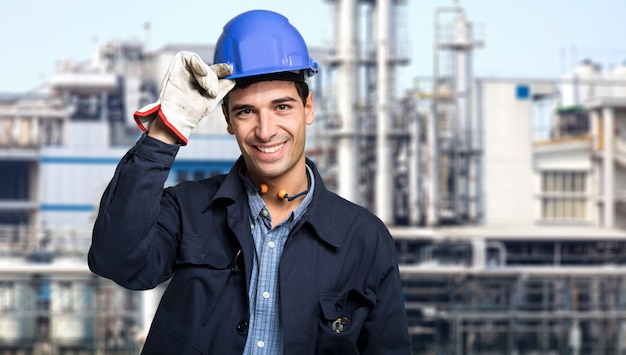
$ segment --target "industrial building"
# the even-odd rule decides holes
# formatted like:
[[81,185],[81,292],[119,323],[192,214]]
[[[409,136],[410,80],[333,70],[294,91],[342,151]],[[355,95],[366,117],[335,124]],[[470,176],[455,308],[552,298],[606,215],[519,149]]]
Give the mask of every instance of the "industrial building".
[[[331,0],[334,10],[334,44],[310,50],[323,68],[310,84],[316,98],[316,122],[308,132],[307,155],[316,161],[329,187],[342,196],[375,212],[389,227],[397,246],[414,354],[617,354],[626,352],[626,221],[626,64],[604,67],[590,59],[581,62],[564,77],[543,79],[480,77],[473,76],[473,53],[489,43],[459,4],[433,9],[433,76],[417,78],[415,88],[402,94],[397,89],[397,69],[409,63],[405,0]],[[140,41],[111,40],[100,45],[89,61],[60,63],[56,74],[46,83],[30,92],[0,96],[0,354],[136,354],[141,344],[163,289],[138,292],[126,290],[90,273],[85,262],[99,200],[120,158],[140,135],[131,113],[157,98],[160,80],[174,54],[183,49],[197,52],[206,62],[212,62],[213,44],[184,45],[172,44],[151,51]],[[166,185],[227,172],[240,154],[235,140],[227,134],[222,112],[216,112],[193,131],[188,147],[181,149]]]

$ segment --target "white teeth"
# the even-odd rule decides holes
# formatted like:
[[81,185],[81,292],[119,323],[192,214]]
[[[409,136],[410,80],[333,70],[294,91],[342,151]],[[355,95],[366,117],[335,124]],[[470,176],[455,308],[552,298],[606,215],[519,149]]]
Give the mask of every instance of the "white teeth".
[[267,153],[272,153],[277,151],[283,147],[284,143],[276,146],[270,147],[263,147],[257,146],[257,149],[262,152]]

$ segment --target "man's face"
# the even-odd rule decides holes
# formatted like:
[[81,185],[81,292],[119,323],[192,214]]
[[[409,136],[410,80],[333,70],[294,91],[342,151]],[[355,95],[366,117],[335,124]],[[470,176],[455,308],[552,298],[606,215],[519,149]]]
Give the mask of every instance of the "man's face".
[[[289,81],[262,81],[229,93],[228,102],[228,112],[224,112],[228,126],[228,133],[234,134],[244,158],[251,180],[256,183],[262,183],[285,178],[296,177],[304,171],[305,157],[304,153],[306,126],[312,124],[314,120],[313,107],[313,97],[310,92],[303,106],[294,83]],[[293,169],[300,165],[302,169]]]

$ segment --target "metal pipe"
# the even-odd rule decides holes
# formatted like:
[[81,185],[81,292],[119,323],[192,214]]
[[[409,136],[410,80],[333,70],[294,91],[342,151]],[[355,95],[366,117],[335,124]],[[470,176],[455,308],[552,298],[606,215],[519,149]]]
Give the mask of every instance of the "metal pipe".
[[390,46],[391,38],[390,34],[391,0],[378,0],[376,6],[376,29],[377,99],[376,111],[377,115],[376,173],[375,186],[375,203],[377,216],[385,223],[393,223],[393,206],[392,199],[394,195],[393,177],[394,171],[392,164],[392,149],[389,137],[391,126],[389,103],[392,96],[390,93],[392,88],[389,84],[392,76],[390,66]]
[[35,264],[34,263],[22,264],[17,263],[7,264],[0,264],[0,275],[4,276],[11,275],[37,274],[48,275],[93,275],[86,264],[84,263]]
[[399,265],[400,273],[402,277],[431,275],[444,276],[451,276],[458,277],[464,275],[469,275],[486,277],[519,276],[529,277],[538,276],[571,277],[608,276],[623,276],[626,272],[626,267],[620,266],[570,266],[566,267],[542,266],[521,266],[497,267],[480,269],[464,266],[438,266],[429,263],[428,265]]
[[463,224],[467,223],[469,218],[469,204],[470,188],[469,184],[471,141],[471,87],[472,75],[471,38],[472,34],[470,25],[467,21],[465,17],[458,17],[455,24],[455,38],[453,42],[458,43],[460,49],[455,52],[456,56],[455,95],[457,110],[457,130],[458,144],[456,148],[458,153],[459,165],[455,170],[457,174],[455,178],[458,182],[458,187],[455,191],[455,202],[457,214],[457,220]]
[[483,138],[484,138],[483,131],[483,104],[482,100],[483,92],[482,80],[476,80],[476,88],[475,101],[477,118],[476,116],[477,136],[475,149],[478,153],[476,157],[476,170],[475,174],[476,178],[476,208],[475,215],[476,223],[480,225],[484,224],[485,220],[485,201],[483,197],[484,195],[484,176],[483,143],[484,145]]
[[603,181],[603,187],[604,217],[603,223],[605,228],[613,228],[615,223],[615,213],[614,209],[615,201],[615,178],[614,155],[615,121],[613,109],[609,107],[605,107],[602,112],[604,127]]
[[439,17],[445,13],[455,13],[464,16],[465,12],[464,9],[458,6],[450,7],[438,7],[434,10],[433,31],[433,99],[431,104],[432,118],[428,128],[429,146],[429,155],[431,160],[429,166],[429,178],[430,178],[428,190],[429,193],[428,200],[427,225],[436,225],[439,221],[439,210],[440,206],[439,195],[440,186],[439,181],[439,171],[440,167],[439,160],[440,155],[439,148],[439,126],[438,122],[439,116],[437,111],[438,105],[437,99],[439,91],[439,34],[440,26]]
[[340,0],[338,4],[336,19],[336,32],[337,40],[335,50],[338,58],[337,75],[337,111],[339,119],[339,130],[337,146],[337,191],[339,195],[357,204],[357,187],[358,181],[357,177],[359,157],[356,138],[357,113],[356,104],[356,93],[358,93],[357,68],[358,39],[357,24],[357,7],[356,0]]
[[409,224],[414,226],[420,224],[421,217],[424,213],[421,202],[423,198],[422,193],[423,188],[420,167],[421,167],[420,140],[420,133],[419,114],[416,114],[416,109],[413,104],[413,96],[407,96],[406,100],[407,104],[406,111],[410,113],[408,125],[409,137],[409,144],[408,161],[409,171],[408,175],[409,181]]

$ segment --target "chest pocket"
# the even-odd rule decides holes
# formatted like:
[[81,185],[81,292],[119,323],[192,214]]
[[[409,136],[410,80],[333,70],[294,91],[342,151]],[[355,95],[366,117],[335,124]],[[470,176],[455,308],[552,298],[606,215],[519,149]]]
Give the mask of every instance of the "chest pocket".
[[188,234],[181,237],[176,264],[177,267],[192,266],[205,266],[211,269],[218,270],[224,270],[235,271],[238,263],[237,249],[217,243],[211,243],[208,237]]
[[351,289],[346,292],[320,292],[319,297],[321,314],[320,314],[317,345],[318,343],[318,352],[325,353],[326,350],[331,350],[335,352],[341,349],[345,354],[358,353],[357,343],[363,324],[375,302],[375,297],[367,295],[356,289]]
[[[248,316],[248,308],[243,257],[237,242],[213,235],[189,233],[181,235],[173,275],[162,299],[152,324],[151,332],[153,343],[170,342],[180,347],[179,351],[170,351],[171,348],[159,348],[157,353],[176,354],[180,353],[191,354],[191,346],[200,354],[213,347],[220,347],[219,342],[234,336],[237,322]],[[153,351],[158,345],[150,347]],[[206,334],[212,334],[207,338]]]

